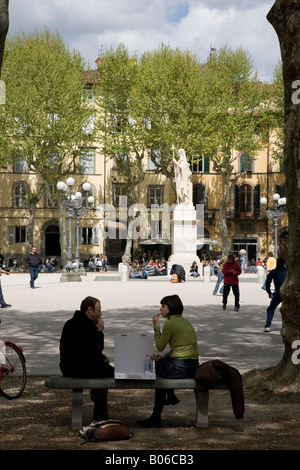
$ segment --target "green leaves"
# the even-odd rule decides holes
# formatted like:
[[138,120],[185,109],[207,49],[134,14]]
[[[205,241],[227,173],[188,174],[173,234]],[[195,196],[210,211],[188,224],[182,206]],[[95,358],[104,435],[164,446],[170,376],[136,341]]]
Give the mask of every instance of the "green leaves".
[[[53,34],[47,30],[27,35],[23,33],[17,34],[7,42],[2,71],[7,90],[6,105],[0,109],[4,132],[0,142],[0,154],[6,153],[7,159],[12,159],[16,148],[22,150],[23,155],[28,161],[30,167],[44,178],[55,178],[55,168],[60,168],[57,178],[63,168],[66,155],[72,155],[79,146],[88,144],[92,137],[83,131],[90,118],[91,111],[83,100],[82,95],[84,87],[84,62],[80,55],[71,52],[66,48],[62,39],[58,33]],[[48,162],[53,158],[60,158],[60,165],[53,167]]]

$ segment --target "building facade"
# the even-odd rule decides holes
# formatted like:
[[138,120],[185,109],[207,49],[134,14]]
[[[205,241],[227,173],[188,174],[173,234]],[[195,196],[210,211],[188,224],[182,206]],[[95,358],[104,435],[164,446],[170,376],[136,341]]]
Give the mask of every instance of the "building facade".
[[[267,144],[265,149],[250,159],[245,169],[245,156],[236,152],[230,190],[233,195],[227,209],[227,223],[229,248],[237,252],[243,248],[247,253],[248,261],[266,258],[268,252],[275,250],[275,234],[274,219],[268,219],[264,207],[260,202],[261,197],[267,197],[269,209],[274,206],[273,194],[278,193],[281,197],[285,196],[285,175],[281,164],[273,161],[269,150],[271,146]],[[111,264],[120,262],[125,249],[128,226],[128,206],[124,205],[122,176],[112,160],[107,160],[96,146],[89,150],[88,159],[83,160],[79,174],[71,175],[75,180],[74,188],[81,191],[84,181],[90,182],[95,202],[87,215],[79,219],[79,247],[80,259],[86,263],[90,256],[94,257],[98,254],[106,254]],[[27,236],[30,218],[28,196],[37,188],[38,176],[29,171],[25,162],[16,157],[12,166],[0,169],[1,190],[0,207],[1,214],[0,245],[7,266],[23,267],[27,248]],[[171,229],[165,237],[161,220],[153,220],[153,205],[169,208],[170,224],[172,219],[172,206],[175,202],[175,195],[171,182],[162,175],[157,173],[150,159],[145,158],[145,179],[137,188],[138,201],[146,214],[148,220],[139,237],[134,236],[132,254],[144,252],[148,254],[168,258],[171,253]],[[193,189],[193,205],[204,204],[204,238],[197,247],[197,254],[201,256],[211,254],[215,256],[221,252],[220,215],[220,203],[222,195],[222,177],[212,169],[212,163],[205,158],[191,165]],[[35,211],[33,240],[41,257],[60,259],[60,238],[57,205],[45,196],[40,199]],[[287,216],[285,212],[278,222],[278,254],[287,260],[288,230]],[[75,230],[76,220],[72,219],[72,252],[75,253]]]

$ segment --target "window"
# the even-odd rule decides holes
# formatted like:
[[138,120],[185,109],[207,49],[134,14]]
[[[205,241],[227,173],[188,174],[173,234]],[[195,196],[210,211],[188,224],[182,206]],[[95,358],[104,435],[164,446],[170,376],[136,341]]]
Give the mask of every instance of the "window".
[[249,185],[245,184],[240,187],[239,196],[240,217],[251,217],[253,213],[253,188]]
[[250,156],[246,154],[241,154],[240,157],[240,171],[243,172],[252,172],[253,170],[253,158]]
[[14,187],[13,199],[14,198],[13,204],[15,208],[26,208],[27,206],[27,197],[28,193],[26,184],[24,183],[17,183]]
[[83,244],[92,244],[93,232],[93,228],[91,227],[82,227],[81,230],[81,238],[80,243]]
[[160,185],[150,185],[152,186],[148,186],[147,203],[149,208],[153,204],[159,205],[163,204],[164,200],[164,186]]
[[157,166],[155,162],[159,162],[161,158],[160,151],[158,150],[149,150],[148,155],[148,170],[156,170],[157,168]]
[[126,196],[125,185],[123,184],[117,183],[119,184],[113,184],[113,188],[112,186],[113,192],[113,204],[115,207],[119,207],[120,205],[120,197],[122,196]]
[[48,208],[54,208],[58,206],[57,201],[55,197],[56,189],[56,185],[51,185],[49,189],[50,189],[50,198],[48,193],[47,195],[46,193],[45,201],[47,209]]
[[94,133],[95,129],[95,118],[93,114],[88,118],[88,119],[86,123],[83,127],[83,132],[86,134],[92,135]]
[[93,149],[81,151],[81,173],[84,174],[95,174],[95,151]]
[[28,166],[27,159],[23,157],[22,156],[20,152],[15,152],[14,163],[14,167],[13,171],[16,173],[28,173]]
[[27,227],[25,226],[9,226],[8,229],[8,242],[9,244],[18,243],[25,243],[27,238]]
[[210,162],[209,157],[202,156],[199,160],[194,163],[192,163],[191,167],[192,167],[191,169],[193,173],[209,173]]

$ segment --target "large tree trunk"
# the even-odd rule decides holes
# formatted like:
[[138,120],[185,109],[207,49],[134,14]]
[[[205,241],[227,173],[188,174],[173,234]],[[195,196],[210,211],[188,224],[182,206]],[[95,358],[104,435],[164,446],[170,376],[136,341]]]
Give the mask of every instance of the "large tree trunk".
[[229,202],[229,195],[228,197],[229,190],[230,178],[230,174],[226,173],[222,173],[222,199],[220,205],[220,229],[222,244],[222,255],[227,256],[229,252],[228,234],[227,221],[227,211]]
[[[263,377],[259,374],[255,374],[255,381],[257,386],[260,377],[269,382],[268,387],[273,389],[281,385],[292,385],[298,389],[300,368],[298,364],[293,364],[292,355],[295,350],[292,343],[300,338],[300,219],[300,107],[299,92],[295,96],[295,81],[300,80],[300,9],[299,0],[277,0],[266,17],[274,28],[278,36],[280,45],[283,65],[284,95],[285,108],[284,113],[284,149],[286,172],[286,186],[287,208],[289,223],[289,264],[287,278],[281,290],[283,301],[280,311],[282,315],[282,328],[281,332],[285,348],[283,356],[279,364],[274,368],[269,369]],[[299,84],[296,88],[299,89]]]
[[1,70],[2,66],[3,58],[4,47],[9,25],[9,12],[8,8],[9,4],[9,0],[0,0],[0,79],[1,77]]

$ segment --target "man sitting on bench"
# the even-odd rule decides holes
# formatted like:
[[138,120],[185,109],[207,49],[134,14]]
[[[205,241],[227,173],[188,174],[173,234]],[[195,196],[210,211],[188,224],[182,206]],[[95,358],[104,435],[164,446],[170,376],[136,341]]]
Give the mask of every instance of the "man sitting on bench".
[[[102,318],[101,305],[100,301],[96,298],[88,296],[81,303],[80,310],[76,310],[72,318],[67,321],[63,328],[60,343],[60,368],[64,376],[75,378],[99,378],[114,377],[114,369],[109,363],[108,358],[103,354],[104,344],[104,324]],[[93,420],[98,421],[108,418],[107,395],[108,389],[93,389],[91,392],[91,398],[94,404]]]

